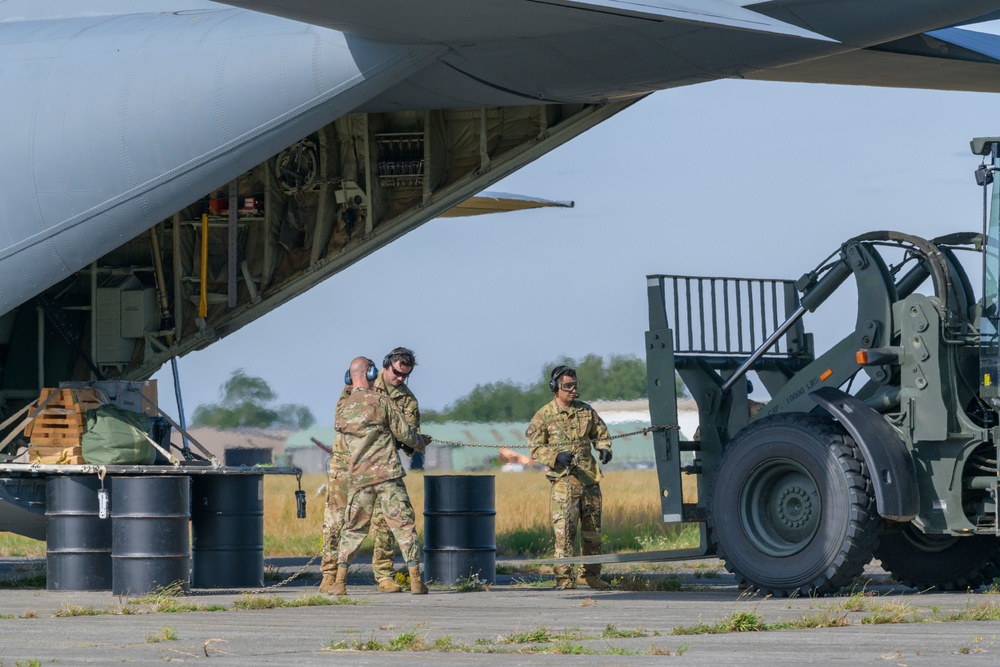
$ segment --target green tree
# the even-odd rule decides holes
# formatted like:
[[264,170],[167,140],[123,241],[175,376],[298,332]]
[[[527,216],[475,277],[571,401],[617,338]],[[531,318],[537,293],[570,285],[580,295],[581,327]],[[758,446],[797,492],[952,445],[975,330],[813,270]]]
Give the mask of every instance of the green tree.
[[253,427],[257,428],[284,427],[302,429],[312,426],[315,422],[315,417],[307,406],[295,404],[270,405],[277,399],[277,395],[265,380],[259,377],[247,375],[243,369],[237,369],[220,388],[221,402],[200,405],[194,410],[193,425],[223,428]]
[[[457,421],[486,422],[528,421],[539,407],[552,398],[548,385],[551,369],[559,365],[567,365],[576,368],[581,388],[581,399],[586,400],[634,400],[646,398],[646,363],[635,356],[613,355],[607,360],[598,355],[591,354],[578,361],[565,356],[542,367],[539,380],[527,385],[520,385],[507,380],[477,386],[469,393],[441,411],[423,411],[422,418],[427,422]],[[687,395],[678,376],[677,381],[678,397]]]

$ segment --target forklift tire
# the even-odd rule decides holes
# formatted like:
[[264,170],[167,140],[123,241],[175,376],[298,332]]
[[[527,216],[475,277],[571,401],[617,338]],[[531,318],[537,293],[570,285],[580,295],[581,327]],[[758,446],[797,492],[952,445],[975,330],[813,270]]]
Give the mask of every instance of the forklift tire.
[[988,535],[978,535],[963,537],[924,534],[911,524],[905,524],[899,531],[883,533],[874,556],[881,560],[883,568],[902,584],[922,590],[933,588],[944,591],[963,590],[974,590],[1000,577],[1000,538]]
[[803,414],[778,414],[758,420],[740,431],[724,450],[713,476],[708,522],[710,538],[727,569],[736,576],[740,584],[774,596],[820,595],[840,590],[863,572],[877,543],[881,521],[876,510],[874,492],[864,461],[852,438],[834,421]]

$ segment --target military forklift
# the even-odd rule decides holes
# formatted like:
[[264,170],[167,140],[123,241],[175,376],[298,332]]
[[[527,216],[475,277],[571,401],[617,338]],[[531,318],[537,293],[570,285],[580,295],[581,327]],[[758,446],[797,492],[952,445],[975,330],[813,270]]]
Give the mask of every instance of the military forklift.
[[[797,281],[663,275],[647,276],[650,328],[646,335],[649,400],[652,424],[677,424],[676,371],[698,405],[699,438],[682,441],[676,428],[653,433],[664,523],[698,523],[702,543],[686,555],[716,555],[744,586],[775,596],[822,595],[852,587],[873,557],[899,582],[920,589],[971,590],[1000,578],[1000,532],[997,517],[1000,382],[1000,184],[992,178],[1000,168],[1000,136],[972,140],[972,151],[984,159],[975,175],[985,194],[982,233],[957,233],[928,240],[892,231],[871,232],[851,239]],[[851,277],[858,293],[855,329],[820,355],[802,320],[826,302]],[[978,300],[959,256],[982,267],[983,289]],[[752,372],[770,397],[763,405],[751,398],[747,374]]]

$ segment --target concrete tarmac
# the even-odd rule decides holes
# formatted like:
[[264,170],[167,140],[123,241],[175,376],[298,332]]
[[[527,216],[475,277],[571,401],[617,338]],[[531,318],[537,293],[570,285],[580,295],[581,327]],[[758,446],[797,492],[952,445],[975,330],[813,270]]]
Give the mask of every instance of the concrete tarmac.
[[[156,664],[179,662],[220,665],[281,665],[376,664],[439,665],[470,662],[504,664],[659,664],[672,659],[686,665],[787,665],[809,663],[932,665],[953,662],[996,665],[1000,660],[1000,621],[938,622],[930,619],[982,605],[1000,605],[1000,596],[983,593],[921,593],[891,585],[882,571],[870,567],[866,596],[786,599],[764,599],[739,591],[732,576],[711,561],[676,565],[665,571],[644,571],[643,576],[675,576],[683,590],[672,592],[551,590],[551,578],[531,575],[497,575],[497,584],[482,593],[437,588],[426,596],[378,593],[364,565],[352,570],[347,604],[252,610],[233,609],[241,594],[200,591],[176,599],[179,604],[226,607],[219,611],[164,612],[106,592],[66,592],[9,588],[0,590],[0,665]],[[688,635],[670,634],[676,629],[716,623],[741,614],[771,624],[834,616],[843,620],[843,627]],[[318,593],[315,565],[305,586],[297,582],[268,593],[290,601]],[[0,560],[0,580],[41,565],[42,561]],[[882,611],[930,621],[890,624],[862,622]],[[269,561],[285,575],[295,572],[304,560]],[[64,615],[92,610],[98,615]]]

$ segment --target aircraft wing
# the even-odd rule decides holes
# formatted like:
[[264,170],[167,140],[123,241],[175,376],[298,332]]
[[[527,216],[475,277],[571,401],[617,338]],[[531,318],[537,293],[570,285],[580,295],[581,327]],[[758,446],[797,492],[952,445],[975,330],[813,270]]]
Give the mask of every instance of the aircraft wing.
[[694,25],[706,25],[827,41],[832,39],[808,29],[747,9],[727,0],[491,0],[487,2],[470,2],[466,0],[368,0],[361,2],[350,0],[223,0],[228,4],[381,40],[451,44],[472,41],[492,41],[530,38],[563,34],[591,25],[616,25],[624,19],[652,22],[676,22]]
[[1000,63],[1000,36],[955,27],[933,31],[834,56],[747,74],[748,79],[775,81],[820,83],[982,92],[1000,92],[1000,78],[997,74],[997,67]]

